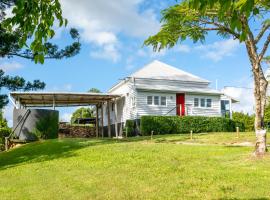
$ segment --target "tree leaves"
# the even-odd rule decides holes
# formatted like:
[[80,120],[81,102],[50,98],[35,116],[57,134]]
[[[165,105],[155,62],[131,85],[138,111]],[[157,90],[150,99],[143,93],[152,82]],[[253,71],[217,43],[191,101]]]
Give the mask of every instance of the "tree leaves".
[[[0,69],[0,90],[3,88],[5,88],[12,91],[22,90],[24,91],[28,91],[32,90],[33,91],[37,90],[44,89],[46,85],[45,83],[40,81],[41,80],[35,80],[32,82],[26,82],[24,78],[17,76],[12,77],[12,76],[5,75],[3,70]],[[0,97],[0,111],[8,102],[8,96],[4,94],[1,94]]]
[[[250,20],[248,19],[258,16],[262,16],[267,14],[266,10],[270,10],[270,3],[266,0],[183,0],[181,2],[162,11],[162,26],[160,30],[156,35],[152,36],[145,40],[144,45],[149,45],[153,46],[154,51],[158,51],[164,48],[170,48],[177,44],[177,43],[190,38],[193,42],[204,41],[206,35],[211,31],[217,31],[217,33],[223,37],[228,37],[229,35],[241,42],[245,41],[248,36],[249,27],[243,25]],[[268,24],[268,19],[264,21]]]
[[55,34],[53,27],[55,21],[59,21],[59,27],[67,25],[68,21],[62,17],[62,13],[61,6],[58,0],[21,0],[17,1],[14,1],[14,7],[12,11],[13,16],[4,20],[1,24],[11,35],[15,28],[20,30],[21,36],[18,41],[19,48],[28,47],[27,43],[31,38],[31,44],[29,48],[33,53],[35,63],[44,63],[44,58],[47,53],[45,46],[46,42],[54,36]]

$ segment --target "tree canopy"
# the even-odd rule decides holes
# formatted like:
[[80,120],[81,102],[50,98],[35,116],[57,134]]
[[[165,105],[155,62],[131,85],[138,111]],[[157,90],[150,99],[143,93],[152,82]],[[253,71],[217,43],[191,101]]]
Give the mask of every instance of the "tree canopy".
[[93,93],[101,93],[101,91],[99,89],[95,88],[90,88],[88,91],[88,92]]
[[71,123],[75,123],[73,122],[78,118],[89,118],[94,116],[94,113],[92,108],[80,107],[82,108],[78,108],[72,115],[71,119]]
[[[62,13],[61,6],[58,0],[51,0],[47,1],[41,0],[5,0],[0,2],[0,57],[8,57],[17,56],[34,60],[35,62],[44,63],[44,59],[49,58],[53,58],[58,59],[71,57],[79,53],[81,45],[79,41],[79,34],[77,30],[72,28],[70,31],[70,35],[74,41],[72,44],[61,49],[56,45],[49,42],[49,40],[55,36],[54,25],[58,22],[58,27],[67,26],[67,19],[62,18]],[[12,9],[12,16],[6,16],[6,9]]]
[[[4,88],[5,88],[12,91],[22,90],[23,91],[31,91],[35,90],[44,89],[45,87],[45,83],[40,81],[41,80],[34,80],[33,82],[25,81],[25,79],[19,76],[14,76],[14,77],[7,75],[5,75],[4,71],[0,69],[0,91]],[[0,94],[0,111],[8,102],[8,96],[5,94]]]

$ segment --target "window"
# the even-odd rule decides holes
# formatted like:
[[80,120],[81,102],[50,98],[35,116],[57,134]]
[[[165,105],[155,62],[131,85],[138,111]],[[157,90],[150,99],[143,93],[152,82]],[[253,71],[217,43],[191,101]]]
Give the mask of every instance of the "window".
[[135,97],[131,97],[131,106],[134,107],[135,107],[136,103],[136,98]]
[[154,105],[159,105],[159,96],[154,96]]
[[166,96],[161,96],[161,105],[166,106]]
[[111,110],[113,113],[115,105],[113,102],[111,106]]
[[205,99],[201,98],[200,101],[200,107],[205,107]]
[[194,98],[194,107],[199,107],[199,98]]
[[207,100],[206,105],[206,107],[210,108],[211,106],[212,108],[212,99],[207,99],[206,102]]
[[153,100],[152,96],[147,96],[147,103],[148,105],[152,105],[153,104]]

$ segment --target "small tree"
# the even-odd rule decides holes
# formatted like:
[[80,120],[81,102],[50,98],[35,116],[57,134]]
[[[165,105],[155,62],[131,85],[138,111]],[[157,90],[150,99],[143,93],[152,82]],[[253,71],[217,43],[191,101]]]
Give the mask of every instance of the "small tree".
[[89,118],[94,116],[93,109],[89,108],[82,107],[78,109],[72,114],[71,121],[71,123],[75,123],[73,122],[78,118]]
[[[183,0],[178,4],[165,9],[162,13],[162,26],[160,31],[155,35],[148,38],[145,42],[146,45],[152,45],[155,51],[165,48],[170,48],[174,46],[179,42],[183,41],[189,38],[195,42],[204,41],[206,36],[209,32],[216,31],[217,34],[224,38],[231,37],[245,44],[247,52],[251,65],[254,81],[255,113],[255,127],[257,140],[255,150],[255,155],[263,155],[266,151],[266,135],[264,131],[258,131],[264,129],[264,113],[266,102],[266,91],[268,83],[265,78],[261,64],[270,43],[270,35],[269,31],[270,25],[269,13],[270,9],[270,0],[260,0],[256,1],[252,0]],[[261,23],[261,27],[258,29],[250,24],[255,22],[255,23]]]
[[102,92],[98,89],[96,88],[92,88],[87,91],[90,93],[100,93]]

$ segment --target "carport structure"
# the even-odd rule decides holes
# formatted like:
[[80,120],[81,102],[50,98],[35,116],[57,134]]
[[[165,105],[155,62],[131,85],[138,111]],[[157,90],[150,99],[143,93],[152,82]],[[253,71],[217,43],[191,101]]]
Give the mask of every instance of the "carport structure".
[[[14,106],[19,109],[23,108],[28,109],[26,108],[40,107],[38,108],[47,107],[51,107],[54,109],[57,107],[61,107],[84,106],[88,106],[92,105],[96,106],[96,136],[99,137],[99,109],[101,109],[100,115],[101,129],[101,136],[104,137],[104,132],[103,127],[104,129],[103,120],[104,122],[103,113],[103,105],[106,104],[107,113],[108,121],[108,136],[111,137],[111,129],[110,102],[114,102],[117,99],[121,97],[120,95],[104,93],[91,93],[69,92],[11,92],[10,95],[13,99],[10,98]],[[116,129],[116,134],[118,132]]]

